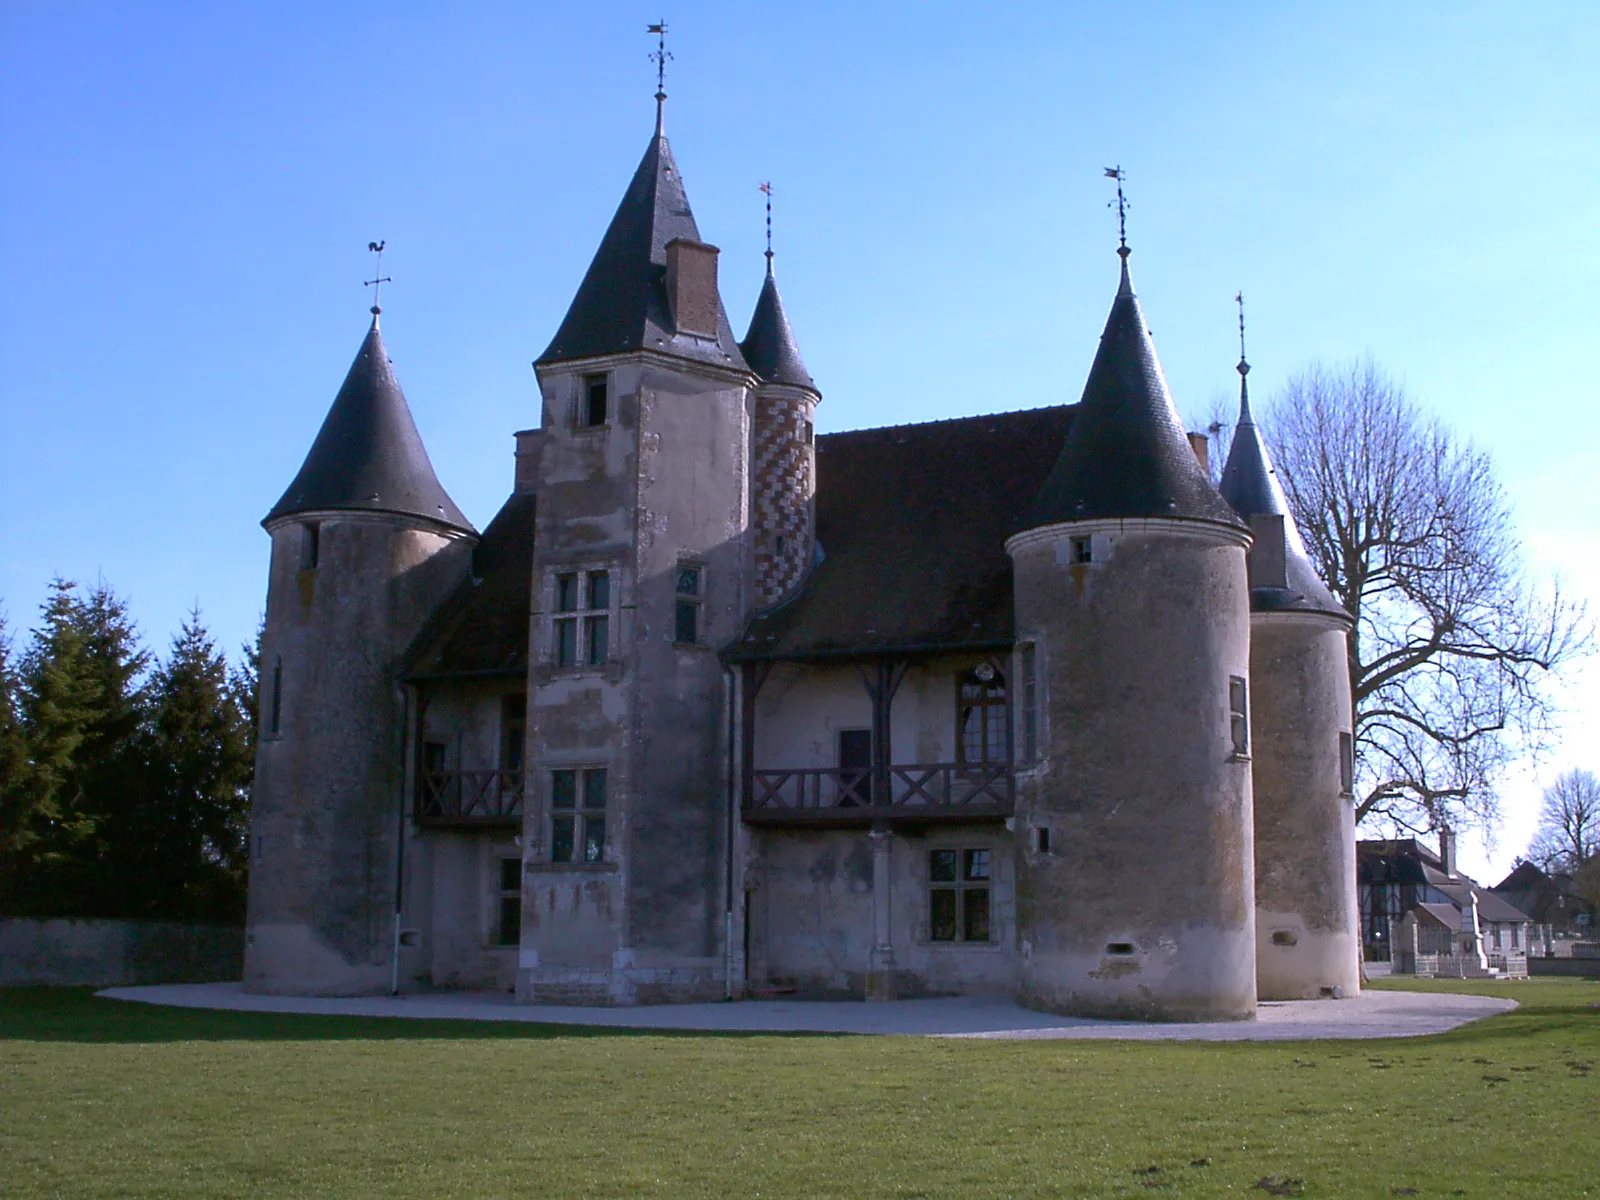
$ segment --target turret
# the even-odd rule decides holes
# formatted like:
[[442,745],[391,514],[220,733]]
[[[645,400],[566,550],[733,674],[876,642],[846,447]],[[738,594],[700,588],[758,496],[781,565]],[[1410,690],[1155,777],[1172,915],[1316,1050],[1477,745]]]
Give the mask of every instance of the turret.
[[747,583],[750,414],[755,380],[729,327],[717,283],[718,250],[700,238],[662,123],[659,117],[646,151],[552,342],[535,364],[542,400],[525,793],[523,902],[517,992],[520,1001],[615,1003],[723,998],[730,974],[732,911],[727,678],[716,652],[741,630],[752,605]]
[[1123,244],[1120,285],[1060,457],[1007,548],[1013,560],[1017,651],[1038,679],[1039,757],[1019,774],[1015,821],[1019,1000],[1035,1008],[1070,1014],[1192,1020],[1248,1019],[1255,1012],[1255,949],[1250,767],[1249,624],[1245,527],[1206,478],[1183,432],[1133,288]]
[[252,807],[245,982],[250,991],[301,994],[362,994],[390,988],[396,942],[397,851],[403,793],[403,713],[395,667],[425,621],[466,572],[475,532],[435,476],[380,337],[375,304],[371,327],[297,476],[263,522],[272,543],[261,665],[260,734]]
[[1352,722],[1347,639],[1352,620],[1316,574],[1250,408],[1241,307],[1240,415],[1221,481],[1221,494],[1249,525],[1254,539],[1248,559],[1251,619],[1250,672],[1256,721],[1253,756],[1258,998],[1284,1000],[1353,995],[1359,990],[1361,945],[1356,890]]
[[754,549],[756,609],[770,608],[788,596],[805,577],[814,560],[814,418],[820,395],[801,358],[774,276],[769,243],[766,277],[740,351],[759,381],[755,393],[751,487],[751,538]]

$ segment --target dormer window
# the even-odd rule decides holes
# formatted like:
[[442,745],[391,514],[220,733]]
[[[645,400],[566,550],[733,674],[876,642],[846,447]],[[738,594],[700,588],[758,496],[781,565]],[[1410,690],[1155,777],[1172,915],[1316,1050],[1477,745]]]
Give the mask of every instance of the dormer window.
[[579,401],[578,425],[588,427],[605,426],[609,415],[609,378],[605,373],[586,375],[582,377]]

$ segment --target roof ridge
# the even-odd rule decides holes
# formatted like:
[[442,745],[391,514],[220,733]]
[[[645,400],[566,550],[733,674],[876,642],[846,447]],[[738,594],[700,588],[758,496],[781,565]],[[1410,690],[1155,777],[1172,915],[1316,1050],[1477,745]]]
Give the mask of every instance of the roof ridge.
[[817,434],[819,440],[847,435],[893,432],[897,430],[916,429],[1009,417],[1032,413],[1056,412],[1077,407],[1073,404],[1054,404],[1021,409],[1010,409],[993,413],[977,414],[884,426],[868,426],[847,430],[839,430]]

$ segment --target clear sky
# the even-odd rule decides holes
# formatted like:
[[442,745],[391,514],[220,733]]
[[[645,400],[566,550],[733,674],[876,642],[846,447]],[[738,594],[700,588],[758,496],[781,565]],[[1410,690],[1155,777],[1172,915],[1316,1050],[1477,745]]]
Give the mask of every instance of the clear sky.
[[[824,394],[823,431],[1076,401],[1115,285],[1114,228],[1103,166],[1127,168],[1135,277],[1179,406],[1197,419],[1236,389],[1235,290],[1249,300],[1253,394],[1266,396],[1307,362],[1370,355],[1459,430],[1492,449],[1515,505],[1531,563],[1600,607],[1600,418],[1593,367],[1600,274],[1600,6],[1569,4],[709,4],[672,5],[668,129],[704,238],[720,246],[724,299],[742,332],[762,279],[761,179],[774,182],[778,277],[807,362]],[[194,602],[229,647],[251,636],[263,599],[268,542],[257,524],[293,476],[365,332],[370,239],[386,238],[385,339],[442,482],[480,528],[510,490],[513,431],[537,422],[532,360],[546,346],[652,131],[654,78],[644,26],[664,13],[630,4],[159,3],[3,0],[0,35],[0,601],[18,633],[32,626],[49,577],[104,578],[128,598],[149,640],[161,646]],[[1600,765],[1600,668],[1590,667],[1563,690],[1572,712],[1557,751],[1508,790],[1509,818],[1492,848],[1465,842],[1463,864],[1494,878],[1526,841],[1538,784],[1566,764]]]

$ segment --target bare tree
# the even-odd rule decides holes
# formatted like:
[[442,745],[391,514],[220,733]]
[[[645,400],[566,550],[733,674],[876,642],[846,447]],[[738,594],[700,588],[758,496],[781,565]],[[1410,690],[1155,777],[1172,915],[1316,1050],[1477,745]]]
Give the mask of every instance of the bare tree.
[[1546,871],[1573,874],[1600,851],[1600,778],[1588,770],[1574,769],[1559,776],[1543,794],[1539,825],[1525,857]]
[[1297,523],[1319,572],[1357,624],[1348,639],[1358,766],[1357,819],[1370,818],[1413,830],[1443,825],[1492,827],[1498,817],[1496,785],[1510,760],[1543,744],[1554,711],[1547,686],[1552,672],[1590,647],[1593,631],[1583,607],[1562,596],[1557,582],[1538,587],[1524,575],[1519,539],[1489,455],[1419,410],[1399,386],[1366,361],[1334,369],[1314,365],[1288,383],[1271,408],[1265,431]]

